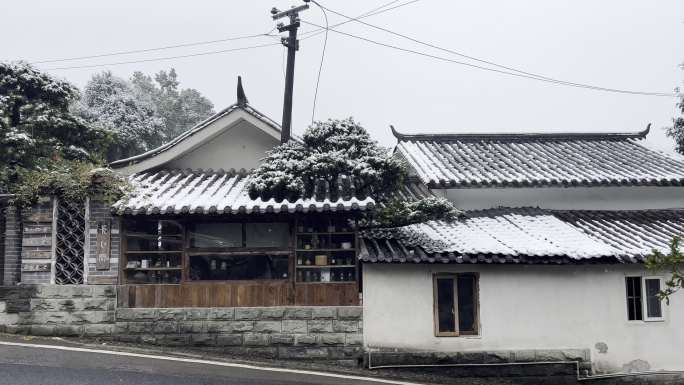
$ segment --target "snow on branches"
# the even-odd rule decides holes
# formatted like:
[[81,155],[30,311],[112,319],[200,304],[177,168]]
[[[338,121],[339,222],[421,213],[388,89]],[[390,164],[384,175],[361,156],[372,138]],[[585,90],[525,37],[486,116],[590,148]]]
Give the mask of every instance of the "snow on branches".
[[293,140],[270,151],[264,161],[253,173],[249,187],[251,198],[296,200],[301,197],[310,197],[318,181],[335,182],[341,177],[348,177],[353,180],[357,191],[372,196],[377,200],[383,200],[387,192],[392,191],[399,187],[406,173],[403,164],[372,140],[366,130],[349,117],[343,120],[330,120],[323,122],[316,122],[304,133],[301,144]]
[[461,214],[448,200],[433,197],[406,202],[395,197],[395,193],[402,187],[407,174],[405,165],[388,151],[377,144],[363,127],[351,118],[314,122],[304,133],[301,142],[292,140],[271,150],[260,166],[253,171],[248,186],[250,198],[267,200],[273,198],[279,201],[286,199],[290,201],[314,196],[316,186],[323,180],[334,187],[341,178],[348,178],[353,181],[357,195],[371,196],[377,203],[377,213],[370,213],[366,222],[375,226],[398,226],[434,219],[453,220]]

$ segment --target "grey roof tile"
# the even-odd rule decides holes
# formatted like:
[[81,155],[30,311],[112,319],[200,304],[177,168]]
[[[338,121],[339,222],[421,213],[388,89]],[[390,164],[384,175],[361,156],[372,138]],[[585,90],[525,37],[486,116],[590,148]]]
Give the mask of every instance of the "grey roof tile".
[[530,186],[664,185],[684,185],[684,161],[672,158],[642,146],[637,142],[645,137],[647,131],[634,134],[431,134],[408,135],[393,131],[399,142],[396,147],[396,152],[405,159],[420,179],[431,187]]
[[291,202],[287,200],[279,201],[272,199],[265,201],[259,198],[250,199],[247,188],[248,176],[244,169],[239,172],[218,170],[160,170],[136,174],[129,177],[134,190],[130,196],[117,202],[113,206],[114,211],[121,215],[154,214],[229,214],[315,212],[361,210],[371,209],[376,204],[371,197],[358,195],[353,187],[353,183],[341,181],[336,188],[332,188],[327,184],[318,188],[313,196]]
[[367,230],[361,233],[359,258],[364,262],[419,263],[540,263],[547,264],[643,262],[653,249],[666,250],[673,236],[684,234],[684,210],[592,211],[559,211],[534,208],[499,208],[466,212],[466,218],[450,223],[434,221],[397,228]]

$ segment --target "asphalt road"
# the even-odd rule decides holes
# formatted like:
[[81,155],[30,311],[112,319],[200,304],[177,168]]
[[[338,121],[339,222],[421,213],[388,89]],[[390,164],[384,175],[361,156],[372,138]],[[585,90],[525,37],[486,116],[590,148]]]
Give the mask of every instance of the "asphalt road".
[[90,351],[86,352],[54,349],[36,345],[30,346],[13,346],[0,344],[0,385],[79,385],[83,384],[114,385],[147,385],[158,384],[162,385],[217,384],[226,385],[239,384],[243,385],[260,384],[266,385],[277,384],[291,385],[298,384],[343,385],[349,384],[368,385],[377,385],[383,382],[353,378],[323,376],[280,369],[275,370],[250,368],[217,364],[190,362],[186,360],[173,358],[169,360],[145,357],[100,353]]

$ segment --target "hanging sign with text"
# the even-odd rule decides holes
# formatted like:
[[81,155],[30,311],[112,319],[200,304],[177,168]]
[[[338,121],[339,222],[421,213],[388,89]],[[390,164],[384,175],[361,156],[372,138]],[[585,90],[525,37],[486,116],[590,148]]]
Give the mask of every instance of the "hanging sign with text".
[[96,270],[110,270],[110,230],[111,230],[109,221],[105,222],[98,222],[97,229],[97,247]]

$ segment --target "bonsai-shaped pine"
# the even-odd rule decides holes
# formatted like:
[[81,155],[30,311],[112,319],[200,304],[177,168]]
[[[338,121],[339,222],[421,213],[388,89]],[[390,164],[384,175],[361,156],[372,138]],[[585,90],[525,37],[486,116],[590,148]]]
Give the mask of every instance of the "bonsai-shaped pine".
[[251,199],[259,197],[265,200],[273,198],[278,201],[286,199],[290,201],[312,197],[319,181],[324,181],[331,185],[336,185],[344,176],[353,181],[357,194],[371,196],[376,202],[377,209],[369,216],[367,223],[385,227],[399,226],[431,219],[454,220],[461,212],[445,199],[433,197],[407,202],[396,197],[396,193],[402,187],[407,175],[406,168],[402,161],[377,144],[363,127],[351,118],[314,122],[304,133],[301,142],[292,140],[275,148],[269,152],[260,166],[254,170],[248,186]]
[[681,239],[679,236],[675,236],[669,244],[669,254],[664,254],[654,249],[652,253],[646,260],[646,266],[649,270],[656,271],[666,271],[672,275],[665,283],[666,287],[661,290],[658,295],[661,299],[665,299],[668,305],[671,295],[684,287],[684,273],[681,269],[684,264],[684,254],[680,251]]

